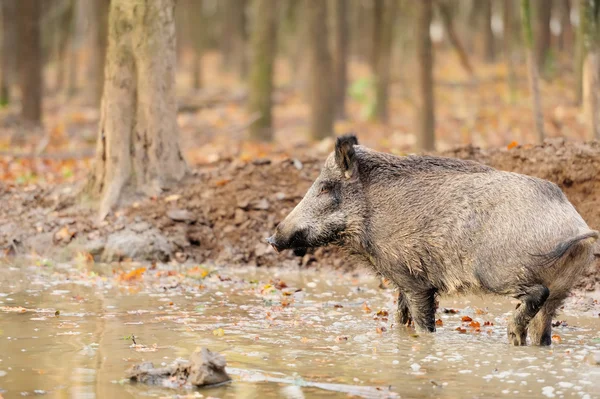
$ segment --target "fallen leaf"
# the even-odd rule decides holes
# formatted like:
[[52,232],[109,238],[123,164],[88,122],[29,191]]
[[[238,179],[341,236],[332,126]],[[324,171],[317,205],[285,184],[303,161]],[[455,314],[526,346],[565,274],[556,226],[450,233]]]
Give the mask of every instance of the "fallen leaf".
[[463,321],[461,322],[471,322],[472,320],[472,318],[468,316],[463,316],[461,320]]
[[363,311],[367,313],[370,313],[372,311],[369,307],[365,301],[362,306]]
[[517,145],[518,147],[518,143],[516,141],[512,141],[512,142],[508,144],[507,149],[509,149],[509,150],[516,147]]
[[476,321],[472,321],[471,323],[470,321],[469,327],[478,329],[479,327],[480,329],[480,323]]
[[165,198],[165,202],[173,202],[178,200],[182,197],[181,196],[177,194],[172,194],[174,195],[170,195]]
[[225,333],[223,329],[222,328],[218,328],[218,329],[213,330],[213,335],[218,336],[216,337],[221,337],[225,335]]
[[436,320],[436,326],[443,326],[443,321],[441,319],[437,319],[439,320]]
[[555,334],[556,335],[552,335],[552,338],[551,336],[553,342],[559,343],[563,340],[562,339],[559,335]]
[[457,327],[455,330],[459,332],[460,334],[464,334],[466,333],[466,329],[465,329],[461,327]]
[[125,281],[131,281],[140,280],[146,270],[146,268],[145,267],[141,267],[133,270],[125,274],[121,274],[119,277],[120,280]]
[[377,333],[380,334],[381,334],[386,331],[386,328],[383,326],[379,327],[377,327],[376,330]]

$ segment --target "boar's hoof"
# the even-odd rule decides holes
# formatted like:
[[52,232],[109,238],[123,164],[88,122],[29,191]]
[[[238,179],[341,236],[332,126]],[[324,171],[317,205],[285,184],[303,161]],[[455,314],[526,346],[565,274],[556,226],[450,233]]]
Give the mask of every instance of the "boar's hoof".
[[511,342],[515,346],[525,346],[527,338],[527,330],[515,325],[514,322],[510,321],[508,327],[507,331],[510,344]]

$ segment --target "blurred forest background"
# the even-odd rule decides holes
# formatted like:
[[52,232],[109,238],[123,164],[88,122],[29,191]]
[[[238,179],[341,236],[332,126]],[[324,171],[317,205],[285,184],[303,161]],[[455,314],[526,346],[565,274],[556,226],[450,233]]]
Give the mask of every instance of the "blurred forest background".
[[[399,154],[422,150],[444,150],[456,145],[511,146],[540,142],[547,136],[586,141],[600,136],[598,105],[600,66],[599,0],[176,0],[0,0],[2,45],[0,67],[0,178],[12,182],[49,182],[74,181],[88,175],[94,155],[103,160],[103,136],[126,152],[136,139],[119,139],[146,126],[160,125],[150,142],[176,140],[170,155],[181,153],[190,166],[226,159],[249,160],[266,156],[287,156],[299,151],[329,152],[334,135],[354,131],[365,145]],[[177,179],[183,172],[174,159],[148,161],[160,165],[171,164],[169,174]],[[96,191],[102,191],[110,165],[96,175]],[[126,101],[128,81],[135,95]],[[128,51],[120,44],[138,42]]]

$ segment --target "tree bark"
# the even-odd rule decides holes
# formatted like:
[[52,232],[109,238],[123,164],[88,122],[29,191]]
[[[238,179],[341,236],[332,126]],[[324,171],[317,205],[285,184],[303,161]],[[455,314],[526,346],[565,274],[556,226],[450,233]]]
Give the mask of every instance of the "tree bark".
[[188,16],[188,24],[190,25],[191,33],[191,37],[194,53],[194,58],[192,68],[192,78],[193,86],[196,90],[202,88],[203,82],[202,61],[206,38],[205,20],[203,6],[203,0],[190,0],[191,11]]
[[332,61],[329,47],[327,23],[327,2],[320,0],[305,0],[307,16],[309,48],[311,68],[311,111],[310,133],[312,138],[316,140],[322,139],[333,134],[334,96],[333,90]]
[[438,4],[443,24],[451,44],[455,50],[461,64],[461,65],[470,77],[474,77],[474,72],[467,53],[459,37],[456,32],[453,21],[454,17],[450,3],[446,0],[439,0],[437,4]]
[[551,42],[551,35],[550,26],[552,1],[541,1],[540,0],[533,2],[537,5],[536,12],[535,47],[535,60],[537,65],[540,70],[544,70],[549,54]]
[[19,52],[18,50],[19,79],[21,91],[21,102],[22,104],[21,115],[24,120],[41,126],[42,110],[43,80],[42,73],[42,58],[40,28],[40,8],[37,0],[18,0],[17,5]]
[[100,107],[104,84],[104,78],[106,58],[106,54],[108,42],[108,19],[110,4],[110,0],[94,0],[95,11],[97,18],[95,36],[95,43],[97,55],[96,71],[94,96],[97,103]]
[[375,110],[375,115],[378,120],[383,123],[387,123],[389,118],[389,98],[390,76],[390,67],[392,56],[393,30],[396,20],[397,0],[375,0],[382,3],[380,7],[382,11],[381,20],[376,24],[376,28],[379,32],[376,36],[380,42],[372,44],[376,51],[374,55],[375,71],[375,93],[376,97]]
[[484,57],[485,61],[491,63],[495,61],[495,42],[494,35],[491,24],[492,18],[492,0],[481,0],[483,9],[482,12],[483,23],[482,28],[483,28],[484,50]]
[[574,41],[574,33],[570,18],[571,8],[571,0],[558,0],[560,9],[560,19],[562,30],[559,39],[559,49],[562,51],[570,51],[573,45]]
[[107,53],[104,92],[101,107],[101,117],[94,165],[85,193],[93,199],[100,199],[99,216],[103,220],[124,194],[156,195],[172,184],[182,179],[186,172],[186,166],[178,144],[177,108],[175,90],[176,40],[174,18],[175,0],[111,0],[109,19],[109,39]]
[[535,123],[536,132],[538,137],[538,142],[542,143],[545,137],[543,117],[540,95],[539,82],[539,73],[534,52],[533,37],[531,22],[531,6],[529,0],[521,0],[521,11],[522,27],[527,53],[527,59],[529,83],[532,100],[532,106]]
[[259,119],[250,126],[250,139],[260,141],[271,141],[273,137],[272,122],[273,73],[276,48],[276,42],[277,0],[253,0],[255,22],[253,24],[253,29],[251,35],[251,41],[252,61],[248,84],[249,92],[249,114],[259,114]]
[[336,0],[335,7],[336,28],[335,43],[335,56],[334,60],[335,64],[334,68],[335,72],[335,102],[336,116],[341,119],[345,118],[345,103],[347,87],[347,74],[349,33],[348,24],[348,5],[347,0]]
[[15,71],[14,59],[14,55],[18,53],[16,50],[16,34],[15,17],[16,5],[14,0],[1,0],[0,6],[2,17],[2,41],[0,51],[0,102],[0,106],[6,106],[10,101],[10,88],[12,84]]
[[585,103],[584,110],[593,138],[600,139],[600,0],[583,0],[580,5],[581,11],[583,31],[582,32],[586,51],[584,75],[585,79],[584,99]]
[[586,53],[584,39],[585,25],[586,23],[584,2],[587,0],[579,0],[579,24],[576,31],[576,38],[574,63],[575,79],[576,83],[575,88],[576,105],[580,106],[583,102],[583,67]]
[[509,92],[510,103],[514,103],[516,95],[517,88],[515,67],[513,59],[513,41],[514,37],[512,28],[513,26],[513,17],[514,13],[513,9],[514,5],[514,0],[504,0],[503,16],[504,34],[503,40],[504,50],[504,55],[507,67],[507,85]]
[[246,4],[246,0],[220,0],[223,8],[223,22],[221,36],[221,45],[224,67],[229,69],[232,65],[242,80],[246,77],[248,66],[246,51]]
[[418,2],[417,9],[416,47],[419,66],[418,70],[419,102],[419,106],[417,112],[417,123],[418,129],[417,144],[418,150],[435,150],[435,137],[434,133],[435,125],[434,96],[433,87],[434,83],[433,78],[433,52],[432,43],[430,35],[430,27],[433,16],[433,0],[423,0]]

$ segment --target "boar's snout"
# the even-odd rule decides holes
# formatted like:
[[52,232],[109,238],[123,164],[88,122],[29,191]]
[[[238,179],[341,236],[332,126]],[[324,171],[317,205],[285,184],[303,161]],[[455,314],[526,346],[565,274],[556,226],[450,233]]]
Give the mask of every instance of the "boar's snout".
[[275,234],[265,240],[278,252],[287,249],[291,249],[298,250],[307,247],[308,230],[303,228],[291,231],[287,231],[280,224],[276,230]]

